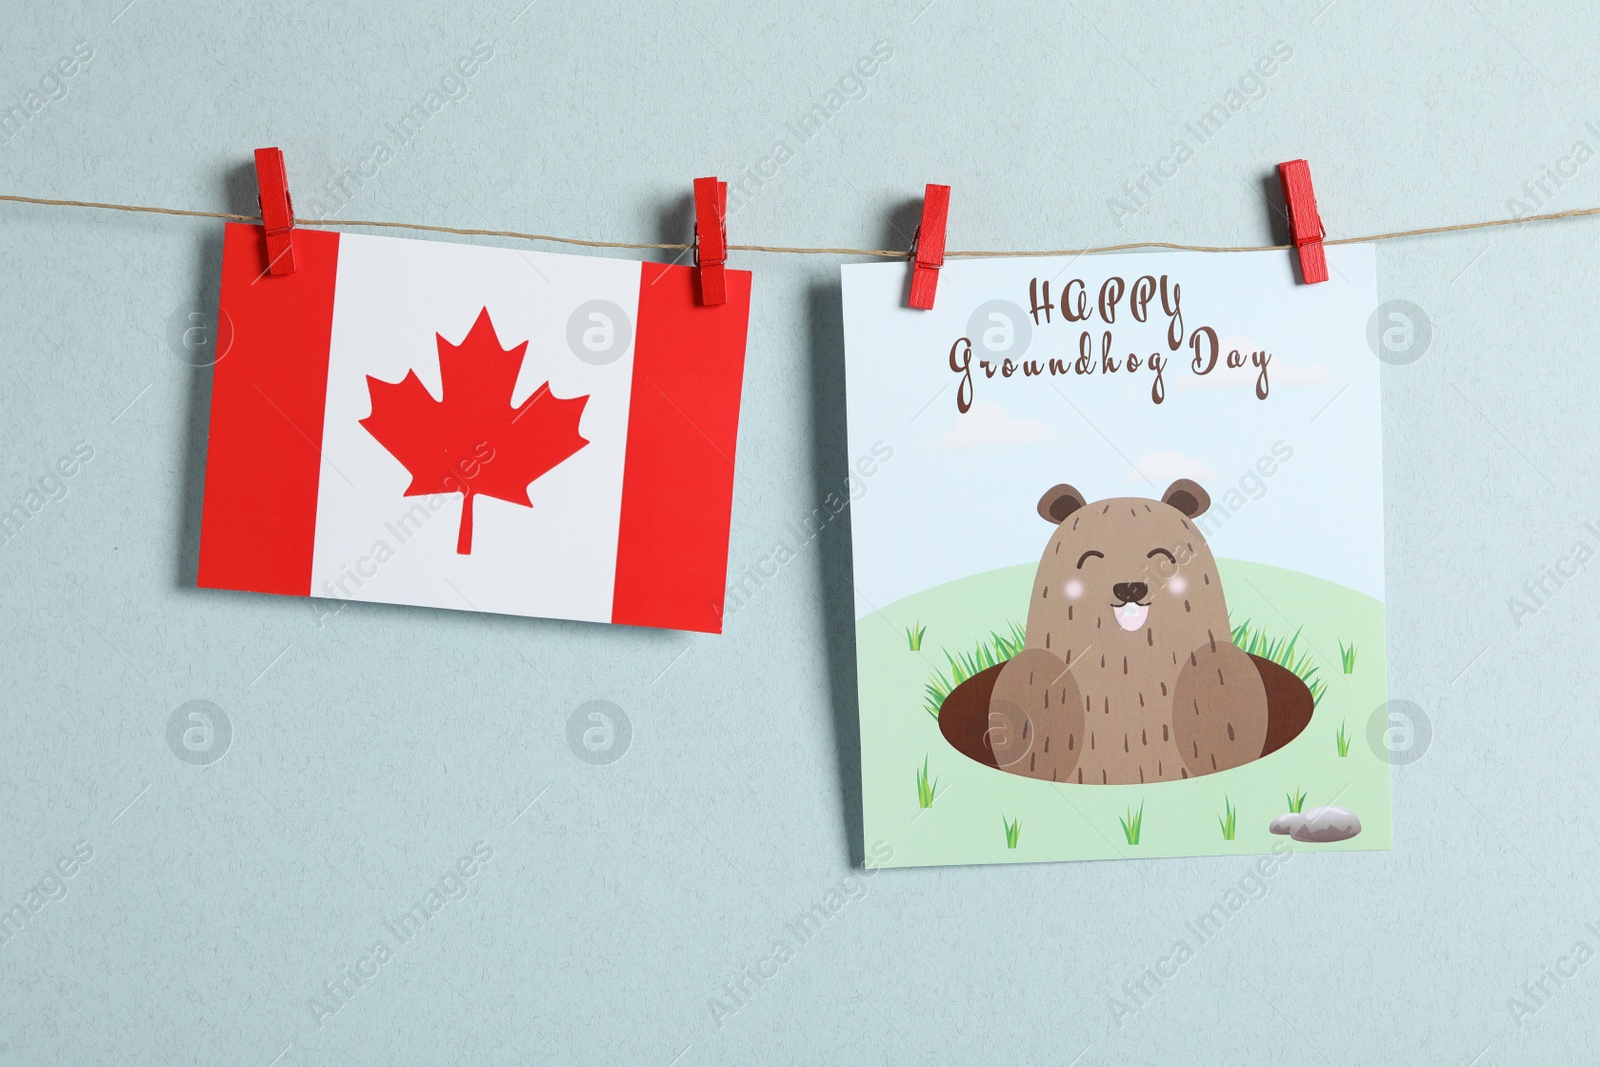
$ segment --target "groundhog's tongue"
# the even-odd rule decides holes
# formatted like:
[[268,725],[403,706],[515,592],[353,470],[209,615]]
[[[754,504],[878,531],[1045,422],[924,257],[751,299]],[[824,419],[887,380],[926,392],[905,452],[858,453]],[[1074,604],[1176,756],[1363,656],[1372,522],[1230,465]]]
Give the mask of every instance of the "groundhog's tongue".
[[1126,631],[1136,631],[1144,625],[1149,609],[1149,605],[1140,605],[1131,602],[1113,608],[1118,624]]

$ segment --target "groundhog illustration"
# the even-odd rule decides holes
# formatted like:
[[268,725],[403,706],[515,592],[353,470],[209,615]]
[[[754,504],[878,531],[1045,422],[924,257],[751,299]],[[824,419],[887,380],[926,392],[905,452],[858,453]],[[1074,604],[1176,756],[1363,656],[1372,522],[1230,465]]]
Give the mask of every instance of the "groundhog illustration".
[[1293,672],[1234,646],[1219,572],[1209,547],[1193,522],[1211,503],[1205,489],[1181,478],[1160,499],[1112,498],[1089,504],[1072,485],[1054,485],[1038,502],[1039,515],[1057,527],[1038,564],[1027,618],[1025,647],[1015,657],[964,682],[946,700],[938,718],[943,736],[963,754],[1000,770],[1044,780],[1085,784],[1130,784],[1192,778],[1243,765],[1279,748],[1305,728],[1313,708],[1311,693]]

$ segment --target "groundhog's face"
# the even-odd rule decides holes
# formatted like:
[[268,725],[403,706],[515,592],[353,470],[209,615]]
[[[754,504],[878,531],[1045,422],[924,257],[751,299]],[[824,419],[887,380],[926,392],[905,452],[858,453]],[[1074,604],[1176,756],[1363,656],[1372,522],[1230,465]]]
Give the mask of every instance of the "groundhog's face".
[[1219,578],[1212,554],[1192,520],[1206,510],[1211,500],[1205,490],[1191,480],[1179,479],[1159,499],[1115,498],[1088,503],[1069,485],[1053,486],[1038,502],[1039,515],[1058,526],[1041,562],[1034,604],[1060,637],[1072,632],[1105,646],[1118,644],[1119,637],[1137,635],[1140,644],[1155,645],[1179,635],[1226,627],[1225,606],[1219,623],[1216,609],[1223,604]]

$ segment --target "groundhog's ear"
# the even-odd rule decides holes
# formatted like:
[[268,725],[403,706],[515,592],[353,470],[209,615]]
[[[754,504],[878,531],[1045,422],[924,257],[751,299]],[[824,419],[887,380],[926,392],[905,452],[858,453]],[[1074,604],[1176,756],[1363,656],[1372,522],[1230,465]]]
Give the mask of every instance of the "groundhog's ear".
[[1041,517],[1054,524],[1059,524],[1074,512],[1086,504],[1082,494],[1071,485],[1058,484],[1044,493],[1038,502],[1037,509]]
[[1211,501],[1207,492],[1197,483],[1188,479],[1178,479],[1172,483],[1163,495],[1162,501],[1178,510],[1191,519],[1202,514],[1209,508]]

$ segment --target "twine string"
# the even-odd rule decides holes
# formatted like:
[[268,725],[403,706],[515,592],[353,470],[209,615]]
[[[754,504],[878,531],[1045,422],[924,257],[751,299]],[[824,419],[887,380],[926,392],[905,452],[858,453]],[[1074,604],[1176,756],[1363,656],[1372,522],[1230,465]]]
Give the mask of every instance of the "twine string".
[[[547,242],[582,247],[645,250],[687,251],[692,247],[689,243],[600,241],[518,231],[451,227],[438,225],[371,220],[297,219],[296,225],[311,227],[343,226],[399,229],[467,236],[484,236]],[[946,250],[946,258],[987,258],[1071,256],[1153,248],[1202,252],[1284,251],[1295,247],[1291,244],[1219,246],[1156,241],[1139,241],[1095,247],[1043,250]],[[1600,206],[1524,216],[1418,228],[1324,240],[1325,246],[1355,244],[1599,215]],[[210,219],[259,224],[262,218],[243,214],[0,194],[0,201],[46,206],[92,209]],[[828,247],[807,247],[749,244],[728,244],[728,250],[778,254],[865,256],[902,259],[910,254],[905,250]]]

